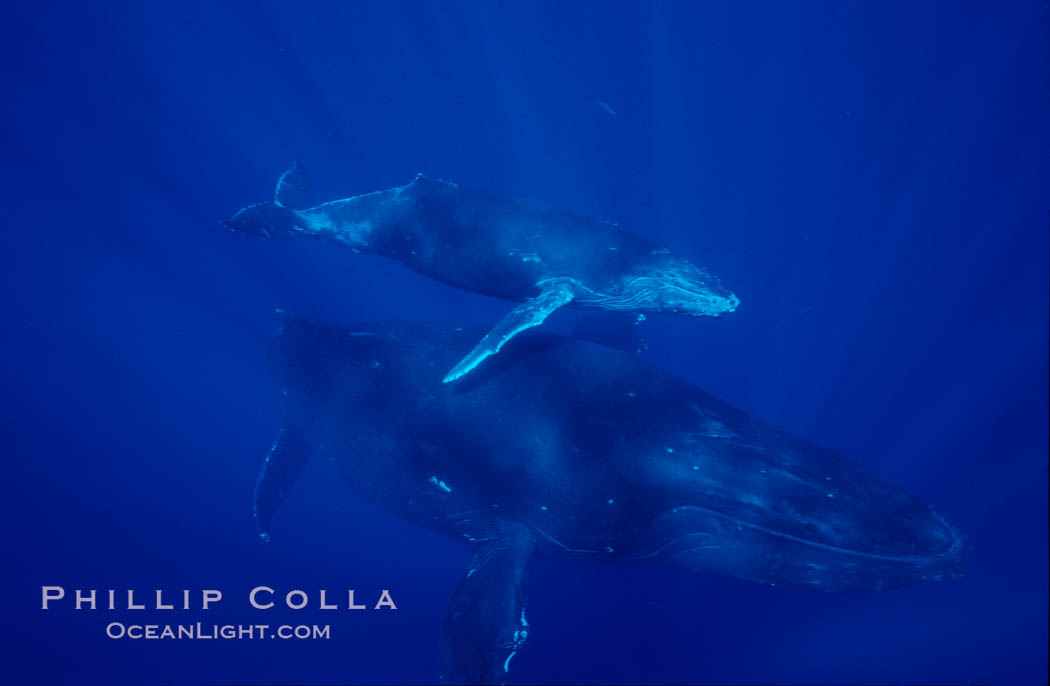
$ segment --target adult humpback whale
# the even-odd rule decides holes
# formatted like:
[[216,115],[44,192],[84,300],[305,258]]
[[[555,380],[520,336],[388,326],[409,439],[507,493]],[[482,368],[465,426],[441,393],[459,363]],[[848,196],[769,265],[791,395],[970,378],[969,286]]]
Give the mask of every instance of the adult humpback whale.
[[733,311],[740,301],[713,275],[652,242],[619,229],[616,225],[560,210],[465,188],[419,175],[407,185],[318,205],[305,171],[297,165],[279,177],[274,201],[248,206],[224,223],[234,231],[276,239],[308,236],[396,259],[413,269],[445,283],[471,291],[522,302],[508,314],[445,375],[445,383],[463,377],[520,332],[540,324],[555,310],[566,305],[619,311],[676,313],[697,316],[714,316]]
[[256,489],[256,518],[263,532],[312,451],[334,463],[346,481],[366,498],[402,519],[470,542],[475,550],[469,566],[454,591],[444,618],[440,675],[448,682],[500,682],[529,630],[524,611],[529,564],[535,552],[607,560],[659,560],[724,573],[758,582],[796,584],[827,591],[881,589],[962,574],[968,550],[962,536],[928,506],[889,481],[839,455],[771,427],[625,352],[578,340],[534,332],[512,342],[503,353],[456,386],[440,385],[434,372],[452,361],[477,332],[438,325],[363,325],[348,329],[289,318],[271,344],[271,370],[285,400],[286,421],[264,464]]

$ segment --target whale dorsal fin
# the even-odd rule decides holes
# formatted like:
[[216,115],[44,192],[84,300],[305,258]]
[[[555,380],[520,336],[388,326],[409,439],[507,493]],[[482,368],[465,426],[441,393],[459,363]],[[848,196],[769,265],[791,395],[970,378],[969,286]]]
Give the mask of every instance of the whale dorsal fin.
[[445,614],[440,649],[440,679],[441,683],[504,684],[512,658],[528,636],[525,616],[526,586],[530,564],[536,549],[536,540],[530,528],[516,520],[494,518],[481,522],[471,517],[471,532],[463,533],[474,545],[470,566],[455,588]]
[[464,376],[474,369],[486,358],[499,352],[505,343],[524,330],[540,325],[554,311],[572,301],[575,293],[574,288],[566,281],[556,281],[541,285],[542,290],[540,294],[516,307],[501,320],[443,379],[443,383],[448,383]]
[[256,484],[254,515],[262,537],[268,541],[271,520],[276,508],[285,498],[294,486],[302,471],[312,450],[297,428],[286,420],[265,459]]
[[293,167],[282,174],[277,182],[274,201],[279,206],[295,210],[311,208],[317,205],[316,197],[310,180],[304,168],[296,161]]

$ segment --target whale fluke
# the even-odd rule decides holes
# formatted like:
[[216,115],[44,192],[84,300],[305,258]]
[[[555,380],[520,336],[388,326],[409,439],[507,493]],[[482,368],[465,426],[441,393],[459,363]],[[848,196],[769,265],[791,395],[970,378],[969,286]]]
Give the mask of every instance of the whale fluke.
[[318,205],[311,182],[304,168],[296,161],[293,167],[283,173],[278,180],[275,190],[274,202],[279,206],[291,209],[307,209]]
[[233,232],[257,236],[270,239],[286,239],[301,236],[306,227],[301,218],[292,210],[270,202],[265,202],[248,206],[238,212],[229,220],[223,220],[223,224]]

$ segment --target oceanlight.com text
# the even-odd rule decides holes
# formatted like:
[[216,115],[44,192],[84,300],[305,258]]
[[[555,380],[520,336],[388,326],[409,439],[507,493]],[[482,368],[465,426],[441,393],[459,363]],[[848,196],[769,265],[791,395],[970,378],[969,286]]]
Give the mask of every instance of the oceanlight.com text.
[[188,624],[126,624],[119,622],[111,622],[106,627],[106,636],[112,639],[181,640],[245,640],[268,639],[297,640],[326,640],[330,638],[330,625],[281,625],[255,624],[233,625],[206,624],[200,622]]

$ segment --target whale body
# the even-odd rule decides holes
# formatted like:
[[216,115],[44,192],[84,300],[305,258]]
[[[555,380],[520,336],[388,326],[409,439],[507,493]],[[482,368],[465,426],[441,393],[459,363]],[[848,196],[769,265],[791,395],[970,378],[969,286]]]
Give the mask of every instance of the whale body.
[[419,175],[407,185],[318,205],[306,172],[297,165],[280,176],[274,201],[248,206],[224,223],[235,232],[275,239],[307,236],[394,259],[443,283],[471,291],[521,302],[459,360],[443,378],[448,383],[467,374],[521,331],[541,324],[556,309],[565,306],[643,313],[656,312],[714,317],[735,310],[739,301],[714,275],[653,242],[623,230],[613,224],[555,208],[471,189]]
[[440,674],[448,682],[500,683],[530,630],[524,614],[529,563],[536,553],[604,560],[651,560],[722,573],[761,583],[794,584],[825,591],[878,590],[963,574],[969,547],[963,537],[929,506],[892,482],[830,450],[796,438],[722,402],[693,385],[620,350],[536,331],[515,338],[505,351],[458,384],[441,384],[434,372],[450,364],[479,332],[441,324],[336,326],[289,317],[271,343],[271,371],[284,400],[286,418],[256,484],[256,518],[267,533],[277,504],[289,493],[309,454],[330,461],[348,484],[373,503],[404,520],[469,542],[475,554],[453,593],[444,619]]

